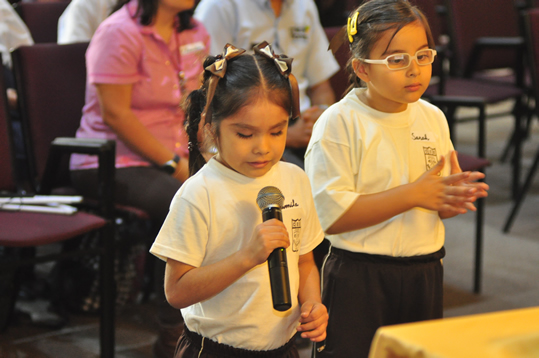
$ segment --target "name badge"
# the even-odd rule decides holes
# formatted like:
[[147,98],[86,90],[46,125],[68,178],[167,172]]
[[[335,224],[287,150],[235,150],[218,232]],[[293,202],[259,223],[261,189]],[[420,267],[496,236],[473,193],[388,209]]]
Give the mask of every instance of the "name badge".
[[183,55],[196,52],[201,51],[205,49],[205,46],[203,42],[200,41],[180,46],[180,53]]

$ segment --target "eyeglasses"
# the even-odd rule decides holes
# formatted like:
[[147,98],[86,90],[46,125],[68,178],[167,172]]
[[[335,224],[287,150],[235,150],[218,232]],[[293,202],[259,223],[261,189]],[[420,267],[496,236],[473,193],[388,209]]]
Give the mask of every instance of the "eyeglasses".
[[385,64],[389,70],[399,70],[408,68],[411,64],[413,59],[415,59],[416,63],[421,66],[424,66],[432,64],[437,53],[436,50],[430,49],[424,49],[416,52],[414,56],[404,53],[394,54],[389,56],[382,60],[362,59],[361,60],[367,63],[376,64]]

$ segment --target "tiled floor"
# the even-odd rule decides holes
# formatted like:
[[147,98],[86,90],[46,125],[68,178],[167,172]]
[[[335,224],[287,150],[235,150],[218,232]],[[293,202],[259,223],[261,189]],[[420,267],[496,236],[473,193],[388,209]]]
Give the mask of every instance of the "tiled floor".
[[[510,181],[509,165],[500,163],[498,158],[513,125],[510,118],[489,119],[488,127],[488,155],[494,165],[487,170],[487,181],[491,187],[486,210],[484,263],[483,268],[483,289],[480,295],[471,294],[474,245],[474,214],[470,213],[447,221],[446,257],[444,261],[445,273],[445,316],[456,316],[539,305],[539,288],[537,284],[537,274],[539,267],[539,225],[537,221],[539,210],[539,180],[536,181],[525,202],[510,234],[503,234],[501,230],[511,204],[509,193]],[[98,319],[92,316],[71,315],[69,322],[64,328],[58,330],[36,327],[25,317],[13,323],[6,332],[0,333],[0,358],[94,358],[99,356],[98,335]],[[118,311],[116,333],[116,357],[127,358],[152,357],[151,348],[156,337],[155,308],[151,303],[127,305]],[[464,152],[475,153],[475,123],[458,124],[458,149]],[[536,125],[531,138],[525,145],[523,164],[528,167],[539,143],[539,131]],[[303,358],[310,357],[309,348],[305,348],[300,351]]]

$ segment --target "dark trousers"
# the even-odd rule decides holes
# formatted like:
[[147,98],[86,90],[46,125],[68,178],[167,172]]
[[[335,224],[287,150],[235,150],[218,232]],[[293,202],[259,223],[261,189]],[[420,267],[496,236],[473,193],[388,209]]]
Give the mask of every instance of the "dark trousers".
[[[114,203],[130,206],[144,210],[150,217],[152,225],[152,231],[147,244],[151,244],[168,213],[171,201],[182,183],[165,172],[154,167],[129,167],[127,168],[117,168],[115,172],[115,194]],[[159,309],[157,315],[160,323],[172,326],[182,324],[183,320],[180,311],[170,306],[166,300],[164,292],[164,281],[165,261],[154,259],[152,265],[154,281],[154,288]],[[71,171],[71,178],[74,186],[81,195],[92,198],[97,196],[97,169]]]
[[[152,167],[130,167],[128,168],[117,168],[115,172],[115,203],[130,206],[144,210],[149,215],[156,230],[160,228],[168,213],[171,200],[180,187],[182,183],[158,168]],[[89,169],[87,170],[76,170],[71,172],[71,178],[74,186],[79,193],[86,197],[97,197],[97,169]]]
[[299,354],[294,343],[294,337],[290,341],[281,347],[273,350],[265,351],[254,351],[238,348],[223,344],[217,343],[194,332],[189,331],[186,326],[178,342],[174,358],[299,358]]
[[328,309],[329,317],[327,331],[326,348],[320,353],[316,353],[316,358],[341,358],[346,357],[367,358],[372,340],[377,329],[382,326],[439,318],[443,316],[443,268],[441,260],[445,253],[444,248],[433,254],[402,258],[358,253],[332,248],[323,269],[323,289],[322,300]]

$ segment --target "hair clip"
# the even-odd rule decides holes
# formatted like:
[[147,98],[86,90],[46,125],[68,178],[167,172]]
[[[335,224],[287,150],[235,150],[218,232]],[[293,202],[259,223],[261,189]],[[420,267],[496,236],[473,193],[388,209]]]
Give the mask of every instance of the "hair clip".
[[274,61],[277,67],[282,75],[287,77],[291,73],[292,63],[293,59],[288,57],[285,55],[276,55],[273,51],[270,44],[266,41],[265,41],[253,47],[255,53],[262,55]]
[[357,21],[359,14],[358,10],[354,13],[350,18],[348,16],[347,25],[342,27],[333,37],[330,41],[328,48],[328,50],[331,50],[334,55],[339,49],[343,44],[346,36],[350,45],[353,43],[353,36],[357,34]]
[[203,119],[205,124],[211,122],[211,112],[210,105],[212,101],[216,88],[219,79],[223,78],[226,73],[227,66],[227,62],[232,59],[244,53],[246,51],[243,49],[234,47],[234,46],[228,43],[225,46],[222,54],[216,56],[219,60],[208,66],[204,69],[211,72],[212,76],[210,77],[207,92],[206,104],[201,114],[201,119]]
[[293,103],[292,104],[293,106],[292,121],[300,116],[299,93],[299,88],[297,80],[292,73],[292,64],[293,58],[290,58],[283,54],[281,55],[276,55],[273,51],[270,44],[266,41],[265,41],[253,47],[254,52],[274,61],[275,64],[280,73],[289,80],[292,96]]
[[348,39],[350,43],[353,43],[353,35],[357,35],[357,21],[359,14],[357,10],[353,15],[352,17],[348,17],[347,26],[347,31]]

